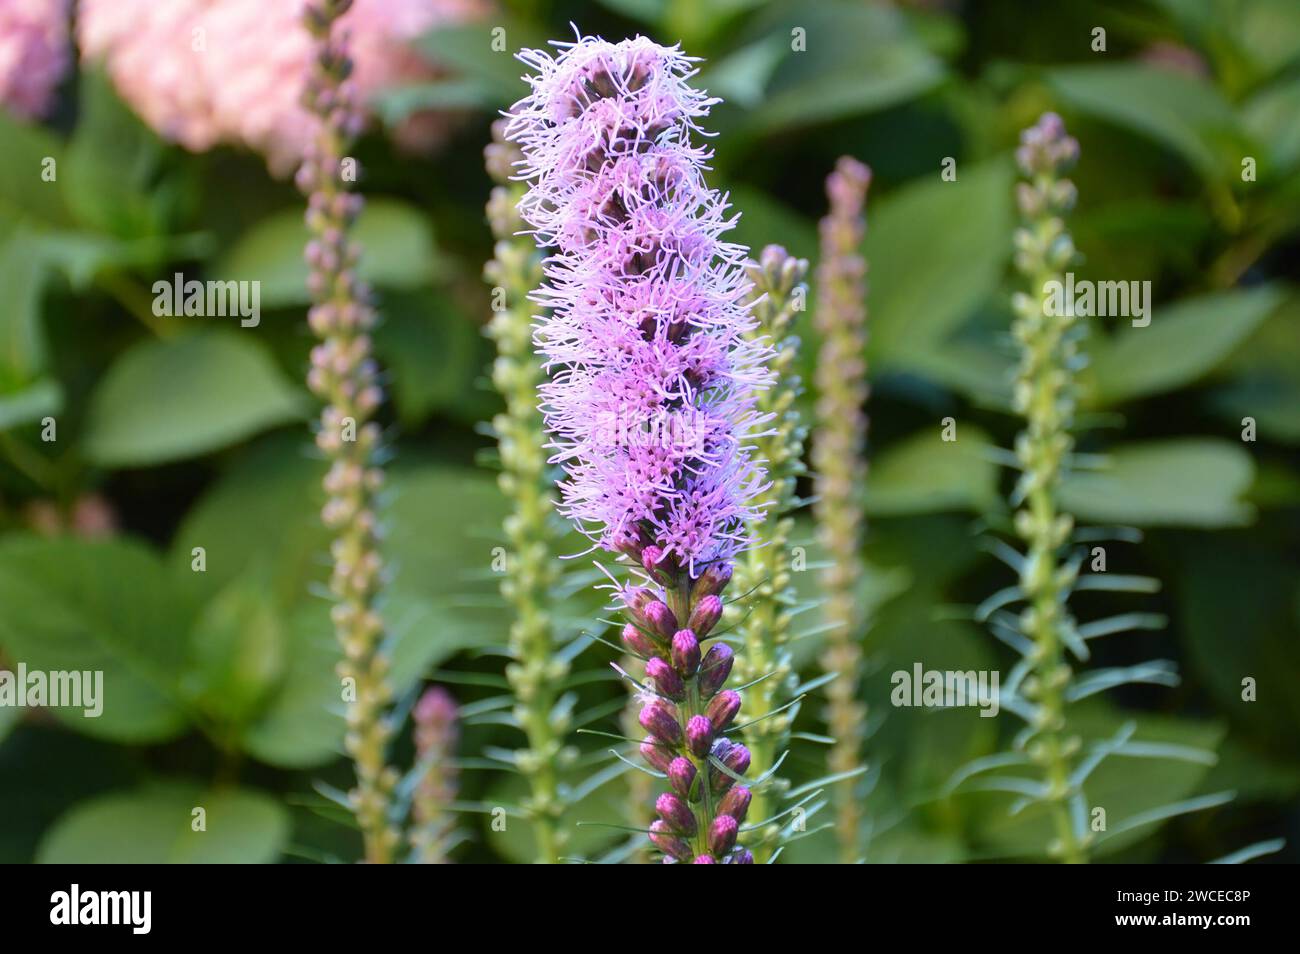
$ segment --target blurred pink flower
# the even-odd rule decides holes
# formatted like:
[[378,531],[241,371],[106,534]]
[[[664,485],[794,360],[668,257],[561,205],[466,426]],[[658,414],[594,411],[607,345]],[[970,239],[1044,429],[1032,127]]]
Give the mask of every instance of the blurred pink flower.
[[[119,92],[159,134],[197,152],[221,143],[242,145],[263,154],[275,175],[292,172],[314,135],[315,120],[299,103],[311,46],[301,23],[303,0],[81,0],[77,28],[83,57],[103,63]],[[466,22],[482,15],[489,9],[487,0],[358,0],[342,20],[350,33],[358,94],[363,103],[383,88],[437,75],[435,70],[411,46],[411,42],[436,25]],[[431,149],[447,134],[450,118],[419,116],[397,131],[398,143],[411,148]]]
[[0,0],[0,104],[21,117],[31,119],[44,115],[50,107],[54,93],[69,66],[68,0]]

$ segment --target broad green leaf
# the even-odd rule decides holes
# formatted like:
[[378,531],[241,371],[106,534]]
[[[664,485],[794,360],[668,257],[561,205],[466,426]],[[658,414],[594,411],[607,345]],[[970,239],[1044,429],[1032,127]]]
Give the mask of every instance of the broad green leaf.
[[1075,471],[1067,476],[1060,492],[1062,508],[1085,520],[1143,526],[1168,525],[1207,527],[1237,526],[1251,521],[1253,510],[1242,501],[1254,478],[1254,464],[1249,454],[1238,444],[1216,439],[1177,439],[1124,445],[1107,452],[1108,464],[1098,471]]
[[[276,213],[255,224],[239,238],[214,267],[214,276],[222,280],[259,281],[262,308],[305,305],[309,300],[306,284],[308,273],[302,253],[309,238],[301,211],[295,208]],[[440,262],[429,219],[413,206],[398,201],[381,199],[369,202],[359,218],[353,236],[365,251],[359,267],[361,276],[376,286],[406,289],[427,284],[439,276]]]
[[40,226],[67,226],[71,221],[63,197],[60,171],[64,155],[64,145],[44,128],[16,120],[6,112],[0,112],[0,221],[9,220]]
[[1253,96],[1242,108],[1243,123],[1249,131],[1267,150],[1267,160],[1261,162],[1260,179],[1266,179],[1270,174],[1283,175],[1300,164],[1300,124],[1295,121],[1300,112],[1300,79],[1293,78],[1270,87]]
[[[784,57],[772,75],[766,98],[749,113],[748,123],[751,130],[760,134],[791,129],[883,109],[923,94],[938,85],[946,73],[942,64],[911,33],[905,19],[892,8],[840,2],[827,2],[779,13],[764,32],[790,39]],[[803,30],[807,49],[794,50],[795,30]]]
[[[732,211],[741,213],[735,229],[726,238],[749,247],[751,258],[757,258],[763,248],[770,244],[781,245],[794,255],[815,262],[818,252],[817,225],[796,211],[773,198],[767,193],[749,186],[738,185],[731,190]],[[811,284],[814,277],[810,274],[807,281]]]
[[1277,310],[1225,364],[1223,372],[1232,379],[1214,393],[1212,406],[1232,424],[1234,430],[1244,427],[1247,417],[1255,423],[1259,436],[1289,444],[1300,443],[1300,299],[1294,298]]
[[[291,833],[287,812],[267,794],[249,789],[203,789],[195,784],[179,783],[160,784],[133,792],[107,795],[82,803],[61,818],[45,836],[38,851],[38,862],[50,864],[146,863],[155,864],[194,863],[212,864],[269,863],[278,859]],[[201,817],[203,830],[195,830]],[[195,815],[195,809],[203,809],[202,816]]]
[[41,320],[41,295],[47,270],[30,233],[21,229],[0,244],[0,286],[4,291],[3,301],[0,305],[0,394],[14,393],[33,380],[45,369],[48,348]]
[[1240,151],[1231,147],[1241,136],[1232,107],[1211,83],[1183,73],[1130,63],[1062,67],[1047,74],[1049,83],[1064,100],[1074,108],[1157,141],[1177,153],[1207,180],[1222,180],[1237,173]]
[[341,655],[329,617],[328,606],[322,599],[299,606],[287,623],[287,645],[286,667],[275,691],[257,717],[243,732],[240,742],[243,749],[261,761],[284,768],[303,768],[322,764],[334,758],[341,750],[344,728],[341,680],[335,670]]
[[914,358],[945,338],[997,288],[1010,251],[1012,181],[1008,164],[997,161],[970,167],[959,167],[957,182],[944,182],[937,176],[905,187],[877,203],[868,198],[866,253],[868,265],[869,359],[877,372],[910,365]]
[[868,513],[874,516],[894,516],[950,510],[971,510],[979,512],[995,507],[997,499],[997,467],[988,453],[991,445],[987,435],[972,425],[958,423],[956,441],[942,441],[939,428],[928,429],[887,447],[873,461],[866,483],[863,497]]
[[96,542],[69,538],[49,539],[15,536],[0,542],[0,643],[9,659],[43,671],[103,671],[101,715],[87,718],[81,709],[55,708],[49,710],[72,728],[90,735],[128,743],[157,742],[176,736],[186,727],[189,718],[178,696],[193,611],[155,555],[141,545],[125,539]]
[[120,101],[108,80],[97,69],[82,72],[79,100],[80,116],[68,146],[65,169],[60,178],[69,208],[80,222],[100,232],[129,237],[153,234],[162,228],[161,192],[153,181],[163,150],[162,142]]
[[168,339],[143,341],[119,356],[92,395],[84,440],[87,456],[98,465],[113,467],[148,466],[203,454],[235,443],[263,430],[301,417],[305,407],[301,393],[286,379],[255,337],[234,331],[189,334]]
[[1249,289],[1221,292],[1188,299],[1166,307],[1155,306],[1150,312],[1150,325],[1138,328],[1126,320],[1120,329],[1108,337],[1095,336],[1089,343],[1091,362],[1089,377],[1093,384],[1093,400],[1100,405],[1111,405],[1185,386],[1211,370],[1259,326],[1283,298],[1282,290],[1271,285]]
[[229,586],[201,610],[191,637],[191,665],[184,682],[186,696],[223,732],[236,731],[251,721],[274,692],[287,666],[291,650],[286,624],[270,593],[268,583],[252,574],[246,575]]

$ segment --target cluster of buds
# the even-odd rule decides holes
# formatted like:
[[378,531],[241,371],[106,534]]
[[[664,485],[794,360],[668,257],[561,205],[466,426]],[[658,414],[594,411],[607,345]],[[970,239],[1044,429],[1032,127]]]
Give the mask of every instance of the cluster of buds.
[[375,607],[383,578],[375,500],[384,478],[376,460],[382,433],[372,418],[383,400],[368,331],[376,321],[369,290],[356,274],[362,248],[349,235],[363,201],[348,191],[356,163],[345,155],[362,123],[349,77],[352,67],[344,42],[334,27],[352,0],[309,0],[302,18],[314,48],[303,104],[319,119],[319,131],[295,180],[308,199],[306,222],[311,238],[305,251],[312,302],[307,321],[320,342],[312,349],[308,385],[325,403],[316,437],[317,445],[331,463],[323,484],[327,497],[321,520],[333,533],[331,590],[336,600],[331,616],[344,654],[338,672],[350,690],[345,745],[356,766],[358,783],[350,797],[366,842],[366,859],[372,862],[389,861],[399,839],[389,820],[389,804],[398,776],[386,763],[386,749],[391,730],[384,713],[391,701],[387,657],[379,650],[384,624]]
[[716,639],[706,649],[704,644],[723,615],[722,593],[732,577],[730,563],[710,565],[697,579],[675,588],[684,578],[665,566],[658,548],[646,545],[640,552],[641,563],[653,582],[666,582],[665,595],[687,612],[676,611],[651,588],[635,587],[623,593],[629,622],[624,628],[621,639],[629,653],[644,661],[646,701],[637,720],[648,734],[639,749],[648,764],[667,778],[672,790],[660,795],[654,804],[657,817],[648,828],[652,843],[664,853],[666,862],[753,864],[753,853],[736,845],[752,799],[751,789],[736,783],[752,764],[748,748],[727,738],[742,705],[739,692],[723,688],[733,668],[734,654],[729,645]]
[[859,586],[863,573],[859,551],[865,523],[860,500],[866,473],[864,450],[867,421],[864,405],[867,399],[865,279],[866,263],[860,251],[865,231],[864,206],[871,175],[868,167],[849,157],[842,157],[825,183],[830,210],[820,223],[822,261],[818,270],[819,292],[816,325],[823,339],[816,372],[818,426],[813,447],[816,500],[814,507],[819,537],[830,561],[824,575],[827,646],[821,661],[825,671],[836,676],[827,686],[829,730],[835,740],[828,761],[832,773],[843,778],[836,786],[836,827],[842,861],[858,861],[861,814],[855,779],[862,769],[861,750],[865,735],[865,708],[858,700],[862,652],[859,644],[864,624],[859,607]]
[[1074,443],[1071,431],[1076,403],[1075,371],[1080,367],[1079,339],[1082,329],[1069,307],[1054,315],[1042,307],[1041,290],[1067,267],[1076,254],[1062,217],[1075,203],[1076,187],[1061,174],[1078,159],[1079,147],[1056,114],[1048,113],[1023,133],[1016,156],[1025,179],[1018,186],[1017,198],[1023,220],[1014,237],[1015,260],[1031,291],[1014,295],[1012,333],[1021,353],[1013,394],[1013,407],[1025,423],[1014,444],[1021,471],[1014,498],[1023,504],[1014,515],[1014,528],[1027,547],[1019,582],[1027,605],[1019,620],[1021,631],[1033,641],[1033,670],[1024,683],[1023,694],[1036,705],[1037,713],[1031,732],[1021,738],[1024,749],[1046,779],[1056,836],[1048,852],[1064,861],[1086,861],[1087,837],[1076,832],[1068,803],[1079,795],[1070,765],[1081,741],[1066,731],[1065,698],[1073,675],[1064,651],[1064,635],[1076,625],[1066,600],[1077,570],[1060,555],[1073,530],[1073,517],[1059,508],[1059,485]]
[[413,712],[415,748],[420,770],[419,781],[412,801],[412,812],[415,824],[410,837],[416,860],[422,863],[442,864],[449,862],[448,853],[455,839],[455,817],[449,810],[457,795],[459,785],[458,770],[454,760],[456,747],[459,739],[459,712],[454,699],[445,689],[435,686],[426,690],[415,705]]
[[[790,704],[798,681],[788,644],[798,600],[793,583],[790,542],[797,504],[797,479],[804,473],[803,454],[805,431],[796,403],[802,387],[795,365],[800,341],[793,333],[794,320],[805,299],[808,263],[776,245],[768,245],[747,270],[753,286],[751,301],[758,324],[751,334],[771,342],[774,385],[757,396],[758,411],[772,420],[770,431],[755,438],[756,454],[767,463],[769,483],[758,499],[765,518],[748,528],[756,544],[737,560],[735,588],[749,595],[737,624],[745,648],[737,662],[737,679],[753,687],[747,694],[748,726],[743,734],[752,754],[754,774],[762,776],[773,770],[788,742],[790,726],[799,706]],[[787,786],[784,780],[774,777],[755,792],[752,810],[759,820],[777,815],[773,802]],[[775,822],[754,833],[751,846],[757,863],[765,863],[773,856],[780,836],[780,825]]]

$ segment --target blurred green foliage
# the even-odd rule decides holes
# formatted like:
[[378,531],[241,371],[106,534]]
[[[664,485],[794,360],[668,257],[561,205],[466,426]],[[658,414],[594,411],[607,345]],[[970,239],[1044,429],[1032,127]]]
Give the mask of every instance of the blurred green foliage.
[[[1153,282],[1152,325],[1092,322],[1081,449],[1107,462],[1070,480],[1063,499],[1080,518],[1147,529],[1144,543],[1111,548],[1110,569],[1164,580],[1149,607],[1170,617],[1166,629],[1098,643],[1099,664],[1123,665],[1154,656],[1178,660],[1183,684],[1094,696],[1079,716],[1099,738],[1133,719],[1138,738],[1217,750],[1215,764],[1115,759],[1095,775],[1094,793],[1113,817],[1229,789],[1237,799],[1162,825],[1156,821],[1104,842],[1103,860],[1212,860],[1260,838],[1287,835],[1291,860],[1300,846],[1300,571],[1300,290],[1300,6],[1290,0],[1161,0],[1051,4],[606,0],[601,4],[508,2],[484,23],[431,34],[421,50],[452,69],[438,82],[387,92],[375,106],[390,125],[422,106],[464,111],[456,138],[431,159],[399,155],[377,134],[360,151],[370,205],[358,229],[386,320],[376,344],[388,374],[394,457],[386,513],[393,578],[386,604],[397,688],[407,700],[423,679],[448,682],[468,709],[462,742],[466,860],[523,860],[531,850],[524,822],[512,814],[505,834],[490,829],[490,808],[518,804],[522,783],[492,755],[518,746],[501,677],[507,619],[490,569],[504,514],[482,426],[498,405],[486,383],[488,294],[478,275],[490,248],[481,153],[491,117],[523,92],[518,63],[492,48],[490,29],[503,26],[509,48],[570,37],[569,21],[613,40],[640,31],[702,57],[700,83],[727,100],[714,111],[715,180],[742,214],[736,240],[814,257],[823,177],[840,153],[863,158],[877,173],[869,201],[871,432],[869,631],[872,861],[966,861],[1040,857],[1044,819],[1007,813],[1006,795],[946,792],[953,768],[1003,747],[1008,726],[969,710],[894,709],[887,700],[893,670],[1003,668],[1011,655],[971,620],[970,607],[1005,583],[1005,572],[979,548],[979,528],[1004,522],[1007,481],[995,449],[1009,445],[1012,148],[1018,130],[1055,107],[1081,142],[1078,278]],[[317,518],[320,465],[308,437],[300,198],[246,154],[190,155],[159,141],[92,71],[70,83],[60,112],[46,127],[0,119],[0,663],[105,671],[105,714],[0,708],[0,860],[352,860],[359,839],[329,794],[349,785],[327,604],[319,595],[328,556]],[[564,630],[578,653],[566,698],[580,725],[612,731],[625,691],[607,667],[610,651],[579,636],[603,630],[591,597],[575,596]],[[262,322],[154,316],[150,286],[180,270],[187,278],[261,280]],[[599,737],[582,736],[576,820],[619,824],[623,782]],[[820,745],[800,740],[783,770],[796,783],[823,773]],[[576,831],[572,852],[597,859],[626,836],[593,826]],[[818,818],[785,860],[831,858]],[[1088,619],[1133,608],[1106,593],[1078,597]],[[796,651],[807,676],[816,675],[816,620]],[[202,805],[211,839],[188,838],[192,806]],[[805,705],[797,730],[818,735],[819,706]],[[940,441],[942,418],[957,420],[957,445]],[[1258,702],[1241,700],[1245,677],[1257,680]],[[955,159],[956,182],[940,178],[944,158]],[[1244,417],[1254,419],[1258,440],[1242,441]],[[805,372],[815,348],[803,326]]]

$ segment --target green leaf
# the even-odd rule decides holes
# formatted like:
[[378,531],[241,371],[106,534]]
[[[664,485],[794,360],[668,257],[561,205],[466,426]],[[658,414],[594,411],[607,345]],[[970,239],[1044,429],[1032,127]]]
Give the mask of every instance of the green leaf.
[[[410,204],[392,200],[369,201],[359,218],[353,236],[364,250],[359,274],[373,285],[401,289],[415,288],[435,280],[440,275],[440,262],[429,219]],[[310,302],[306,286],[308,271],[302,253],[309,238],[301,211],[295,208],[266,217],[245,232],[214,267],[214,276],[222,280],[259,281],[263,308],[298,306]]]
[[[287,842],[290,830],[287,811],[267,794],[247,789],[205,789],[189,783],[162,784],[130,793],[111,794],[82,803],[60,819],[41,842],[37,861],[48,864],[146,863],[159,864],[186,863],[204,864],[267,863],[277,860]],[[197,831],[195,809],[203,808],[203,830]]]
[[908,185],[875,205],[869,201],[865,252],[868,264],[869,359],[878,371],[924,361],[925,351],[944,339],[998,287],[1010,250],[1011,214],[1011,177],[1008,163],[998,161],[959,169],[957,182],[944,182],[938,177]]
[[344,726],[341,683],[335,668],[341,656],[325,601],[317,600],[297,609],[287,624],[287,645],[286,667],[279,685],[267,704],[243,733],[240,742],[244,750],[261,761],[284,768],[306,768],[329,762],[341,751]]
[[110,82],[96,69],[82,72],[79,100],[80,114],[66,157],[66,169],[60,176],[66,200],[76,219],[96,230],[114,235],[131,237],[157,233],[163,225],[158,193],[151,187],[163,150],[161,141],[117,96]]
[[874,460],[866,482],[863,499],[869,514],[875,516],[896,516],[952,510],[970,510],[981,512],[995,507],[998,499],[996,466],[988,452],[992,444],[987,435],[972,425],[958,424],[958,441],[943,441],[938,428],[928,429],[889,446]]
[[1294,78],[1274,85],[1254,95],[1241,109],[1244,126],[1266,148],[1266,157],[1260,161],[1259,179],[1267,181],[1271,176],[1282,176],[1300,164],[1300,124],[1295,121],[1300,112],[1300,79]]
[[125,539],[94,541],[16,536],[0,542],[0,642],[10,659],[44,671],[103,671],[101,715],[87,718],[80,709],[56,708],[49,710],[69,726],[89,735],[125,742],[158,742],[175,736],[185,729],[189,719],[178,697],[193,610],[154,554],[141,545]]
[[1259,435],[1288,444],[1300,443],[1300,298],[1293,297],[1288,303],[1276,311],[1230,359],[1223,368],[1223,373],[1234,377],[1213,395],[1214,408],[1239,428],[1247,416],[1255,421]]
[[1165,308],[1153,307],[1149,327],[1136,327],[1128,323],[1108,338],[1097,336],[1090,340],[1092,395],[1096,404],[1111,405],[1181,387],[1197,380],[1225,358],[1270,315],[1284,296],[1280,287],[1264,286],[1245,290],[1233,290],[1187,299]]
[[1142,526],[1169,525],[1212,527],[1241,525],[1250,521],[1254,511],[1242,501],[1254,478],[1254,465],[1250,455],[1237,444],[1215,439],[1180,439],[1123,445],[1108,452],[1109,465],[1099,471],[1075,471],[1066,476],[1061,492],[1062,508],[1086,520]]
[[0,307],[0,394],[13,393],[32,381],[45,370],[48,349],[41,320],[41,297],[47,270],[44,262],[32,242],[32,235],[22,228],[0,244],[0,288],[4,289],[3,302]]
[[815,261],[818,253],[817,227],[813,222],[764,192],[739,183],[730,190],[733,209],[740,212],[740,219],[728,239],[745,245],[751,249],[751,257],[756,258],[767,244],[779,244],[795,256]]
[[205,606],[198,617],[191,639],[191,670],[184,681],[185,691],[196,707],[225,731],[243,726],[251,720],[275,689],[288,664],[290,649],[287,628],[264,580],[258,576],[246,574]]
[[[783,10],[765,26],[764,33],[787,39],[784,58],[773,72],[766,99],[749,113],[749,129],[762,134],[802,127],[882,109],[919,96],[936,87],[945,76],[944,66],[913,36],[905,19],[894,8],[839,2],[825,2],[791,11]],[[796,28],[806,31],[806,50],[798,51],[792,48]]]
[[281,373],[259,342],[251,336],[229,331],[188,334],[169,339],[142,341],[117,358],[92,395],[84,439],[87,456],[96,464],[112,467],[146,466],[195,456],[233,444],[267,428],[302,417],[304,407],[303,396]]
[[[46,226],[69,225],[70,219],[59,183],[63,154],[63,144],[42,127],[23,123],[0,111],[0,218]],[[47,182],[46,169],[54,171],[55,179]]]
[[383,321],[375,333],[375,352],[392,376],[391,395],[404,427],[413,428],[435,411],[444,411],[461,419],[476,422],[492,415],[487,393],[475,385],[482,372],[486,348],[480,325],[451,296],[429,288],[415,293],[384,296]]
[[1063,67],[1047,74],[1050,85],[1072,107],[1165,145],[1183,158],[1207,180],[1225,180],[1239,171],[1241,133],[1232,107],[1211,83],[1181,72],[1128,63]]

